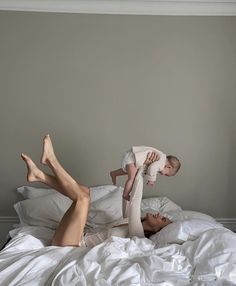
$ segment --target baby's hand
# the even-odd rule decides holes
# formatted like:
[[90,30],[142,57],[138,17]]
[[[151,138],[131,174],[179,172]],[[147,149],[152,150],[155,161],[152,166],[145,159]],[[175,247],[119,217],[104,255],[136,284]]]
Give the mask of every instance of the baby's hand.
[[152,186],[153,186],[155,182],[153,181],[149,181],[148,180],[147,185]]

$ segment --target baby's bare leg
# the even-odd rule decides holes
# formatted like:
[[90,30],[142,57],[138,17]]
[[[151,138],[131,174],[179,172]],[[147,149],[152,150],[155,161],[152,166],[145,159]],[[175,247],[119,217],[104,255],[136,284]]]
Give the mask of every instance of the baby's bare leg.
[[110,172],[110,174],[112,181],[113,185],[116,185],[116,177],[118,176],[122,176],[126,174],[128,174],[122,170],[124,169],[122,169],[121,168]]
[[129,195],[132,189],[132,188],[137,171],[137,169],[134,163],[130,163],[132,164],[127,164],[126,167],[128,178],[125,184],[124,192],[123,193],[123,198],[127,200],[130,200],[130,196]]

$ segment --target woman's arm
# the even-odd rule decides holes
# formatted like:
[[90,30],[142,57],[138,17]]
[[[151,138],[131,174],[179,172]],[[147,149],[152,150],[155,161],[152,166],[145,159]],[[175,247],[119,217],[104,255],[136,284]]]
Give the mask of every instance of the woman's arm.
[[130,201],[124,200],[123,201],[123,215],[124,217],[128,217],[129,227],[129,237],[136,236],[141,238],[145,237],[143,226],[141,220],[141,205],[143,190],[143,174],[146,168],[152,163],[158,160],[159,159],[159,155],[154,152],[149,152],[151,153],[148,153],[147,157],[144,163],[144,166],[140,167],[136,175],[131,194],[130,199]]
[[141,205],[143,190],[143,167],[140,167],[138,171],[133,185],[131,195],[130,202],[128,202],[129,206],[128,211],[129,233],[129,237],[136,236],[141,238],[145,237],[143,227],[141,221]]

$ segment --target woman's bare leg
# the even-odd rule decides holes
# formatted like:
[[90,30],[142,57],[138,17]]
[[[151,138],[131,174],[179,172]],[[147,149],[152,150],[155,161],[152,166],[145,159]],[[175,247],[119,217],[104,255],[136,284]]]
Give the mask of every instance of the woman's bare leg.
[[[89,189],[75,181],[66,171],[61,165],[55,155],[51,139],[49,135],[46,135],[43,140],[43,152],[41,160],[41,162],[51,168],[57,180],[66,192],[65,195],[66,195],[73,200],[77,200],[78,196],[84,193],[84,192],[88,194],[89,196]],[[70,188],[68,190],[68,186],[69,184]]]
[[[27,177],[27,181],[30,182],[39,182],[43,183],[48,186],[58,191],[64,195],[68,196],[67,190],[64,190],[56,177],[46,173],[37,167],[37,166],[30,157],[23,153],[21,155],[22,158],[25,162],[28,170]],[[86,186],[80,185],[80,187],[82,187],[88,193],[90,192],[88,188]]]
[[[28,170],[27,177],[27,181],[30,182],[39,182],[43,183],[48,186],[58,191],[63,194],[63,195],[68,196],[67,191],[66,191],[62,188],[60,183],[58,183],[58,181],[56,177],[51,175],[44,172],[40,169],[37,166],[32,160],[30,157],[23,153],[21,155],[22,158],[25,162]],[[90,192],[88,187],[84,186],[85,185],[80,185],[80,187],[86,191],[88,193]]]
[[44,139],[44,148],[42,158],[42,162],[50,167],[54,173],[55,177],[46,174],[40,170],[28,156],[22,154],[22,157],[26,163],[28,169],[28,173],[27,177],[29,181],[39,181],[49,185],[70,198],[73,202],[72,204],[63,217],[58,227],[55,232],[52,242],[52,245],[63,246],[79,246],[79,243],[83,234],[84,228],[86,222],[90,203],[90,199],[89,190],[87,187],[79,185],[64,169],[60,164],[55,155],[53,149],[52,143],[48,134]]
[[64,189],[61,189],[61,185],[58,182],[55,176],[50,175],[46,173],[39,169],[35,163],[34,163],[30,157],[25,154],[22,153],[21,156],[22,158],[25,162],[28,170],[27,177],[27,181],[30,182],[39,182],[43,183],[48,186],[58,191],[63,194],[65,194],[65,193]]

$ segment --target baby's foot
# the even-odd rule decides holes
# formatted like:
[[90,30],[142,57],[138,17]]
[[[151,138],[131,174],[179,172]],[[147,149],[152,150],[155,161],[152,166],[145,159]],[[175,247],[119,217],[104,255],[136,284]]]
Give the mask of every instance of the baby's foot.
[[43,140],[43,153],[41,159],[41,163],[47,165],[48,165],[48,164],[51,160],[55,159],[55,156],[52,143],[51,139],[49,135],[49,134],[45,136]]
[[43,174],[43,173],[36,165],[29,156],[26,155],[22,153],[21,156],[24,161],[25,161],[28,171],[27,176],[27,180],[28,182],[32,182],[41,181]]
[[116,174],[115,176],[114,172],[111,171],[110,174],[110,176],[112,180],[113,185],[116,185]]

